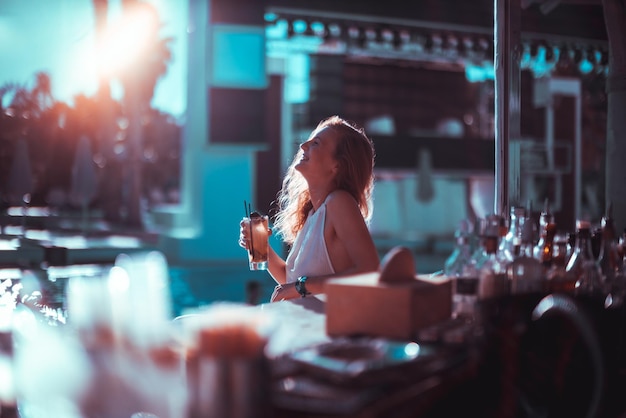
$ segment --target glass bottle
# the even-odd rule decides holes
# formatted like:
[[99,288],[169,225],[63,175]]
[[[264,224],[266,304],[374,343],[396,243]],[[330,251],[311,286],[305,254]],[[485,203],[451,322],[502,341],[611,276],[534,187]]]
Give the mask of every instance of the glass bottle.
[[602,237],[598,259],[598,264],[602,272],[603,278],[606,284],[610,285],[614,282],[619,270],[620,266],[617,244],[616,235],[614,224],[612,217],[612,205],[609,205],[607,213],[602,219],[601,223]]
[[509,224],[508,231],[502,240],[500,241],[498,250],[507,261],[512,261],[519,253],[521,242],[521,234],[523,223],[525,219],[526,211],[525,207],[513,207],[510,209]]
[[464,265],[460,273],[453,280],[453,312],[455,317],[463,317],[469,320],[474,319],[475,309],[477,298],[478,280],[479,282],[478,271],[475,262],[471,261]]
[[593,256],[591,245],[591,227],[589,221],[577,220],[575,245],[566,267],[566,275],[572,280],[576,280],[576,292],[589,294],[602,292],[601,273]]
[[539,293],[545,290],[545,269],[541,262],[533,256],[534,242],[534,229],[532,223],[527,219],[524,223],[522,230],[520,253],[513,261],[509,263],[506,269],[510,287],[511,294],[516,294]]
[[470,237],[471,249],[472,253],[471,258],[471,264],[481,264],[485,255],[483,248],[483,232],[485,228],[486,223],[486,219],[482,218],[478,218],[475,222],[472,227],[472,232]]
[[491,215],[487,219],[483,236],[483,249],[485,256],[481,264],[477,265],[479,281],[478,283],[477,296],[479,300],[493,298],[503,296],[509,293],[509,285],[506,273],[506,267],[509,261],[501,256],[498,250],[502,241],[500,232],[502,223],[502,217],[495,215]]
[[591,246],[593,255],[596,260],[599,258],[602,242],[602,226],[596,226],[592,228],[591,235]]
[[621,269],[622,273],[626,273],[626,227],[623,232],[618,241],[617,250],[618,258],[618,262],[620,266],[620,271]]
[[626,248],[626,228],[623,234],[618,239],[616,244],[617,268],[616,278],[617,286],[624,292],[626,292],[626,259],[624,255],[624,252]]
[[472,264],[474,262],[472,258],[473,252],[472,243],[473,235],[469,229],[469,223],[463,220],[455,234],[456,238],[455,248],[444,264],[444,274],[451,278],[453,286],[453,312],[457,315],[471,315],[472,308],[475,302],[476,289],[478,279],[477,274],[474,274]]
[[460,276],[465,265],[471,262],[472,252],[471,243],[471,239],[468,222],[463,220],[460,224],[458,229],[455,233],[456,242],[452,253],[445,261],[443,270],[445,275],[449,277],[456,277]]
[[462,317],[473,321],[476,317],[476,307],[479,296],[480,270],[490,257],[489,252],[496,252],[500,231],[500,218],[491,215],[484,219],[480,219],[478,225],[478,234],[472,234],[472,236],[478,236],[479,242],[477,249],[473,252],[469,262],[464,264],[459,274],[454,280],[453,308],[455,317]]
[[540,236],[536,246],[534,247],[533,252],[534,257],[542,263],[547,271],[551,266],[553,261],[553,254],[554,238],[556,234],[556,225],[554,221],[554,216],[550,213],[548,201],[546,200],[545,206],[540,216],[539,222]]
[[553,292],[573,292],[575,289],[576,279],[573,279],[566,275],[566,269],[567,263],[571,255],[571,248],[569,244],[569,234],[562,233],[555,234],[552,253],[552,265],[547,269],[546,275],[548,282],[548,291]]

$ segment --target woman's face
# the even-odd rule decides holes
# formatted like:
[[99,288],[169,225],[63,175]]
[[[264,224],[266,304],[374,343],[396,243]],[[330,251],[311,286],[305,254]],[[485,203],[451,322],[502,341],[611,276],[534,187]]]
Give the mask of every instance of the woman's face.
[[335,132],[329,127],[325,127],[318,131],[314,131],[308,140],[301,145],[302,154],[301,158],[295,167],[308,181],[316,178],[325,179],[332,179],[336,175],[338,164],[334,157],[337,144],[337,137]]

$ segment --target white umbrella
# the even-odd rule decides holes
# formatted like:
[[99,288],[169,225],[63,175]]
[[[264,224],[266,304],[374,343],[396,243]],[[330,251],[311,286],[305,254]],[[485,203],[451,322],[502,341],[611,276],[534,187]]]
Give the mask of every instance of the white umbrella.
[[33,187],[33,180],[29,156],[27,143],[24,139],[20,139],[16,144],[16,148],[8,182],[8,195],[10,204],[18,205],[23,205],[29,202]]
[[8,196],[9,204],[22,206],[22,233],[25,233],[26,225],[26,207],[30,200],[30,195],[33,189],[33,179],[28,151],[28,146],[25,139],[21,139],[17,141],[14,156],[8,181]]
[[96,171],[91,148],[91,144],[89,138],[81,135],[76,152],[72,169],[72,179],[70,195],[70,201],[74,204],[80,206],[82,210],[83,222],[83,233],[86,227],[87,210],[88,206],[96,195],[97,183]]

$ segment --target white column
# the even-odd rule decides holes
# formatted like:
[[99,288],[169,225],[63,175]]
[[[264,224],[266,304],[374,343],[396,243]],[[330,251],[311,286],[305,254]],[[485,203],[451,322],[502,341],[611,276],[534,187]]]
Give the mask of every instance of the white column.
[[176,226],[188,229],[202,228],[201,219],[202,182],[197,175],[201,156],[208,140],[208,123],[209,119],[208,98],[209,92],[207,80],[208,42],[209,0],[189,0],[188,52],[187,85],[187,104],[185,122],[182,135],[181,194],[181,211]]
[[181,188],[181,204],[169,210],[162,210],[154,217],[162,232],[160,246],[170,262],[238,263],[247,267],[247,258],[244,250],[238,246],[239,222],[244,214],[243,200],[255,201],[254,193],[256,178],[256,153],[266,148],[265,144],[214,144],[209,137],[209,122],[210,118],[208,73],[217,58],[210,56],[212,30],[209,26],[210,0],[189,0],[189,16],[187,98],[186,117],[182,135]]

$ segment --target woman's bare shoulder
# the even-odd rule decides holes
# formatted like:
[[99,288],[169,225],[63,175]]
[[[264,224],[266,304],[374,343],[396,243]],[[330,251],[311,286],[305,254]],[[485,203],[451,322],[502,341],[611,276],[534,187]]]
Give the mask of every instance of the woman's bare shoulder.
[[328,197],[326,201],[327,205],[338,206],[342,206],[346,205],[351,206],[357,206],[357,203],[353,196],[348,192],[344,190],[336,190],[331,192]]
[[328,210],[331,214],[335,214],[340,217],[345,216],[351,216],[360,213],[357,202],[352,195],[348,192],[344,190],[334,190],[329,196],[326,203]]

